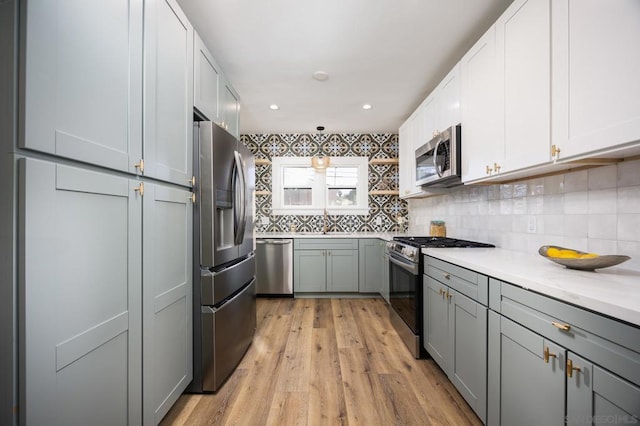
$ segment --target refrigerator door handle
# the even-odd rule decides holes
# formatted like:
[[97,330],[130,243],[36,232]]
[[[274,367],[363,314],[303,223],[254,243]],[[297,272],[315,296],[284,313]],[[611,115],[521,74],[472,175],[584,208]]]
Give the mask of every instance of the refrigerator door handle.
[[245,216],[244,195],[244,187],[243,162],[241,156],[238,151],[234,151],[234,155],[235,165],[233,175],[234,199],[234,229],[235,237],[234,239],[235,245],[241,245],[245,233],[243,232]]

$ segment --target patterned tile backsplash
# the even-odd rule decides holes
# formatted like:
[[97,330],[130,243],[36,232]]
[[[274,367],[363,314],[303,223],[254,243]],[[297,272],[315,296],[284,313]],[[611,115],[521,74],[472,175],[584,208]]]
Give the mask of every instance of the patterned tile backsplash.
[[445,220],[448,236],[492,243],[499,247],[536,254],[541,245],[552,244],[600,254],[624,254],[633,258],[620,266],[629,269],[640,270],[640,159],[596,168],[506,184],[460,187],[443,196],[409,201],[409,234],[428,235],[430,220]]
[[[394,159],[398,157],[398,134],[249,134],[241,136],[241,140],[254,154],[256,159],[270,159],[277,156],[306,157],[315,155],[336,157],[347,156],[365,156],[371,159]],[[357,215],[329,216],[328,224],[330,232],[380,232],[405,231],[407,224],[407,203],[399,199],[398,195],[368,195],[369,214],[364,216]],[[319,215],[273,215],[271,211],[272,203],[272,171],[271,164],[256,164],[256,171],[256,232],[287,232],[294,223],[298,232],[320,232],[323,227],[323,217]],[[368,169],[369,191],[379,190],[398,191],[398,164],[375,164],[371,163]],[[268,218],[268,224],[262,224],[262,218]],[[398,218],[402,218],[402,224],[398,225]]]

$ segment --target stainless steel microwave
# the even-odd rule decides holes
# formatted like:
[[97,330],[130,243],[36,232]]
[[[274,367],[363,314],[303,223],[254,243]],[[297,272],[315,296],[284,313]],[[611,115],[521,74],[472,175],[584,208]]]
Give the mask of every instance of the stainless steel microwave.
[[445,188],[456,186],[461,184],[461,163],[460,158],[461,124],[449,128],[442,132],[438,133],[435,137],[415,151],[416,161],[416,185]]

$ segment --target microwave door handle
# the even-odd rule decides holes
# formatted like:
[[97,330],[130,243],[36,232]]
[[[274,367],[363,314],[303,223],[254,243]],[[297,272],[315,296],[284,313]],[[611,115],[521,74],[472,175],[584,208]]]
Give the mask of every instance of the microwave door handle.
[[444,142],[443,139],[439,139],[433,151],[433,165],[436,172],[439,177],[442,178],[442,172],[438,166],[437,162],[438,150],[440,145]]

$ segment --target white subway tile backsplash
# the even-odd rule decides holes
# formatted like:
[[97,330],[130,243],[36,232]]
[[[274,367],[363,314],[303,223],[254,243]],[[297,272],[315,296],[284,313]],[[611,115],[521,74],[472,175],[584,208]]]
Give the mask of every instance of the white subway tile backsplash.
[[[429,231],[429,221],[435,219],[446,220],[448,236],[488,242],[500,247],[530,253],[537,252],[538,246],[551,244],[604,254],[626,254],[634,257],[623,266],[640,271],[640,160],[615,165],[505,184],[459,187],[444,196],[409,201],[410,221],[409,233],[427,235]],[[535,218],[536,232],[529,232],[530,218]]]
[[577,192],[565,193],[564,198],[564,213],[569,215],[574,214],[583,214],[587,213],[588,192],[584,191]]
[[588,226],[588,238],[601,239],[617,239],[617,215],[595,214],[597,215],[589,215]]
[[618,174],[617,178],[618,180],[617,185],[620,189],[620,187],[632,186],[636,186],[640,185],[640,160],[636,160],[632,161],[624,161],[618,164]]
[[602,189],[615,188],[617,184],[617,165],[611,165],[609,166],[599,167],[590,169],[587,171],[588,175],[588,190],[597,190]]
[[588,189],[588,177],[587,170],[580,171],[568,173],[564,175],[564,192],[571,192],[584,191]]
[[629,187],[618,188],[617,198],[618,196],[617,205],[617,209],[618,213],[640,213],[640,186],[633,186]]
[[601,190],[588,191],[588,207],[587,212],[590,214],[613,214],[617,213],[617,190],[615,189],[605,189]]
[[623,241],[640,241],[640,214],[618,214],[617,231],[617,239]]

